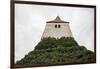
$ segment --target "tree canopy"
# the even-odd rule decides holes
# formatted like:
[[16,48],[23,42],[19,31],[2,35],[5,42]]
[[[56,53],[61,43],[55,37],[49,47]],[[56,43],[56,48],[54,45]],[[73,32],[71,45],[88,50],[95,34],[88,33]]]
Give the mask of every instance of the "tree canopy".
[[31,51],[26,55],[25,56],[25,57],[20,60],[16,62],[16,65],[25,65],[34,64],[32,65],[37,64],[54,64],[69,63],[81,63],[79,62],[83,63],[87,63],[94,62],[95,60],[95,53],[89,50],[88,50],[83,46],[78,45],[78,43],[73,39],[75,38],[69,37],[63,37],[58,39],[49,37],[47,38],[45,38],[41,39],[41,40],[38,44],[33,51]]

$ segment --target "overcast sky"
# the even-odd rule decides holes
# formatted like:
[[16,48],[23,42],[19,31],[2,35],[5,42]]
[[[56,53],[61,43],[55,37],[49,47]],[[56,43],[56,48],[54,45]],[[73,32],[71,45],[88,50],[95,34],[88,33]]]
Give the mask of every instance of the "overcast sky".
[[25,56],[25,55],[29,53],[28,52],[33,50],[36,45],[37,45],[41,38],[43,32],[46,25],[46,21],[48,21],[52,20],[56,18],[56,16],[60,16],[62,20],[70,22],[70,24],[69,24],[73,35],[75,39],[79,44],[79,45],[84,46],[88,49],[94,51],[94,36],[93,38],[94,34],[93,35],[94,31],[94,9],[92,8],[86,8],[70,7],[66,7],[50,6],[36,5],[20,4],[16,4],[15,7],[15,61],[18,60],[19,60]]

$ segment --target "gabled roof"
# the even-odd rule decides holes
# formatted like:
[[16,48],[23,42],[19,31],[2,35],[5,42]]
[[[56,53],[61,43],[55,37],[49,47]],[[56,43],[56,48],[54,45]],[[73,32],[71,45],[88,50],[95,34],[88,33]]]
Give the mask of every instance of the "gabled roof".
[[61,19],[58,15],[54,20],[50,21],[47,21],[47,23],[69,23],[69,22],[61,20]]

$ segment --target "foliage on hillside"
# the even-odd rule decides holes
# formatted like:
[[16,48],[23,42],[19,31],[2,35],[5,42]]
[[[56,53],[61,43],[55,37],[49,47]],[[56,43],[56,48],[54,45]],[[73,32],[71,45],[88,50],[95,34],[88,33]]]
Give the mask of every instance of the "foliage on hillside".
[[95,53],[91,52],[93,51],[88,50],[83,46],[79,46],[78,43],[73,39],[75,38],[67,37],[68,38],[63,37],[59,39],[51,38],[50,37],[42,39],[39,43],[35,48],[36,49],[30,52],[26,55],[25,56],[25,57],[21,59],[22,60],[16,62],[17,65],[22,65],[37,64],[54,64],[69,63],[83,63],[87,62],[85,63],[93,62],[95,59]]

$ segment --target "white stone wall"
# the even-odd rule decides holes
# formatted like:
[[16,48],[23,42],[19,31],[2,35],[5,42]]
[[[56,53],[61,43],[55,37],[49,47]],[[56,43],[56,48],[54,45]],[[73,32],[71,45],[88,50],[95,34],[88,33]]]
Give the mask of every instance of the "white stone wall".
[[[52,23],[46,23],[46,25],[42,38],[49,37],[61,38],[62,37],[73,37],[72,34],[71,29],[70,31],[69,23]],[[55,26],[56,24],[59,25],[60,24],[61,27],[59,28],[55,28]]]

